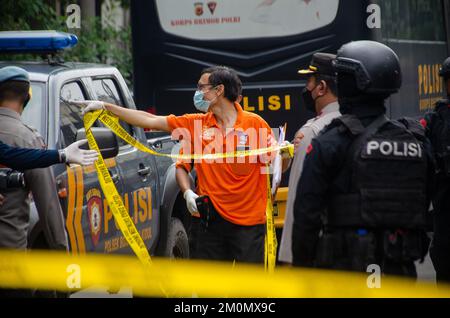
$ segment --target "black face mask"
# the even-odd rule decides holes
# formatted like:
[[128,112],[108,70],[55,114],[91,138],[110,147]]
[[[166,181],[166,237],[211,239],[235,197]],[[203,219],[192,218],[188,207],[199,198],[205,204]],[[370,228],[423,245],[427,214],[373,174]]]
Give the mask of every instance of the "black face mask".
[[306,109],[310,111],[315,113],[316,111],[315,105],[315,101],[312,96],[312,92],[310,91],[305,87],[302,92],[302,98],[304,102]]

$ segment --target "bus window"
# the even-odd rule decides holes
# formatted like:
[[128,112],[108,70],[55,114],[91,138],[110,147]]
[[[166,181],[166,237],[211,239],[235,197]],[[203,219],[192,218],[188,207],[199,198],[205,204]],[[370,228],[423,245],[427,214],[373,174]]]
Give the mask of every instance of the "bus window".
[[216,40],[277,37],[296,35],[321,28],[333,22],[338,12],[339,0],[223,0],[196,2],[173,0],[157,0],[156,3],[159,20],[164,31],[173,35],[196,40]]
[[385,0],[379,1],[385,25],[381,27],[382,34],[384,38],[390,38],[407,40],[426,41],[446,41],[445,27],[442,1],[402,0]]
[[392,48],[399,56],[402,70],[402,86],[398,94],[391,96],[389,104],[389,115],[394,118],[406,116],[418,117],[428,110],[433,108],[436,101],[442,98],[444,91],[442,80],[439,76],[439,69],[440,65],[447,55],[447,43],[444,19],[443,0],[428,1],[418,0],[383,0],[378,2],[381,8],[381,34],[384,42]]

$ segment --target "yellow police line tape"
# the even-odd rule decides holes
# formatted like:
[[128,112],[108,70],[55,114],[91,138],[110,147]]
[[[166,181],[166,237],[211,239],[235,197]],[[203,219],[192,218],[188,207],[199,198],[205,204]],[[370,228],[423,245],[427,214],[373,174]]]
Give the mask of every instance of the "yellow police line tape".
[[[225,158],[251,156],[263,154],[287,148],[291,156],[293,156],[293,145],[283,146],[276,146],[251,150],[225,153],[205,154],[169,154],[159,153],[149,148],[141,143],[129,134],[119,123],[118,117],[108,111],[98,110],[98,111],[86,113],[84,117],[84,124],[89,145],[91,149],[95,149],[99,154],[99,159],[95,164],[102,190],[117,222],[125,238],[140,260],[145,264],[151,264],[151,259],[145,245],[129,215],[115,186],[110,176],[90,128],[94,123],[98,119],[109,128],[118,136],[126,142],[139,150],[153,155],[173,158],[174,159],[188,159],[192,160]],[[269,176],[267,174],[267,187],[266,226],[267,230],[265,240],[265,266],[271,273],[274,270],[276,261],[276,251],[277,247],[276,234],[274,229],[272,200]]]
[[151,264],[151,259],[146,246],[128,212],[124,205],[121,197],[119,194],[107,168],[94,137],[90,129],[86,127],[86,135],[90,148],[96,150],[99,154],[99,158],[95,163],[100,185],[118,226],[128,243],[139,259],[144,264]]
[[109,111],[102,110],[98,110],[93,112],[89,112],[84,115],[84,123],[85,129],[89,129],[94,123],[98,119],[115,133],[119,137],[132,146],[141,151],[157,156],[168,157],[174,159],[199,160],[208,160],[239,157],[256,156],[284,149],[288,150],[291,157],[293,156],[294,151],[294,147],[292,144],[286,145],[280,145],[256,149],[222,153],[200,154],[170,154],[160,153],[149,148],[141,143],[133,137],[120,125],[118,117]]
[[[246,297],[269,298],[301,297],[366,298],[372,297],[403,298],[450,297],[450,286],[438,287],[434,284],[414,281],[395,277],[374,278],[369,274],[339,272],[335,271],[278,267],[274,273],[270,274],[264,270],[262,266],[242,264],[235,265],[213,262],[154,258],[151,264],[145,266],[134,257],[128,256],[91,254],[87,255],[69,255],[63,252],[0,250],[0,288],[21,288],[75,292],[81,289],[100,290],[108,287],[113,290],[119,290],[123,287],[131,288],[134,296],[206,297]],[[374,279],[379,279],[378,286]]]
[[272,196],[270,184],[270,180],[268,172],[268,165],[266,165],[267,173],[267,185],[266,208],[266,228],[265,245],[265,249],[264,261],[265,269],[269,271],[269,273],[273,273],[276,265],[276,261],[277,241],[274,222],[273,219],[273,213]]

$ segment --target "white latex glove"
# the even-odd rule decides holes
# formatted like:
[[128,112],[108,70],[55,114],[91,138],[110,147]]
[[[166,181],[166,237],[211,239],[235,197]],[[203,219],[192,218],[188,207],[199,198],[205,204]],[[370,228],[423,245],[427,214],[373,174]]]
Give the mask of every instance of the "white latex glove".
[[195,199],[199,197],[197,194],[190,189],[189,189],[184,192],[183,196],[186,201],[186,204],[188,209],[191,214],[197,213],[198,211]]
[[64,149],[65,154],[67,163],[74,163],[82,165],[92,165],[98,158],[98,153],[94,150],[88,150],[80,149],[79,147],[87,143],[87,139],[82,139],[84,140],[77,141],[73,143]]
[[83,107],[82,112],[83,117],[87,112],[90,112],[102,109],[105,109],[104,102],[100,101],[92,100],[78,101],[70,100],[69,103],[76,105],[80,107]]
[[[293,149],[295,149],[291,146],[292,144],[288,141],[284,141],[278,146],[283,147],[287,147],[285,148],[280,149],[280,154],[282,158],[292,158],[293,156]],[[288,148],[286,148],[290,146],[292,147]]]

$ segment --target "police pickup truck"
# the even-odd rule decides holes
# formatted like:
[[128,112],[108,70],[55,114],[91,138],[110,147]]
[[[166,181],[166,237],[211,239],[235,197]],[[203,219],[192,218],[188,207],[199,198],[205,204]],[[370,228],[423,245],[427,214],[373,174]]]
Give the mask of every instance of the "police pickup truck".
[[[188,237],[186,231],[190,226],[190,217],[175,179],[175,166],[171,159],[149,155],[139,151],[119,139],[108,129],[97,122],[93,132],[107,164],[109,172],[142,238],[151,254],[179,258],[189,258]],[[54,58],[41,62],[12,62],[0,61],[0,67],[15,65],[23,68],[29,72],[31,81],[32,97],[22,116],[25,122],[36,129],[43,137],[49,148],[62,148],[83,137],[83,122],[79,108],[67,102],[69,100],[100,100],[135,109],[134,101],[120,72],[114,67],[105,65],[63,62],[56,62]],[[75,254],[93,253],[133,253],[116,224],[110,208],[100,187],[95,166],[66,166],[61,164],[54,167],[59,196],[64,213],[71,252]],[[77,38],[70,34],[52,31],[33,31],[29,32],[0,32],[0,52],[43,53],[53,55],[57,52],[76,44]],[[131,126],[123,122],[122,126],[139,141],[159,152],[170,153],[176,142],[171,140],[170,135],[154,132],[145,132],[142,128]],[[29,232],[29,248],[46,248],[48,245],[37,215],[36,209],[32,205]]]

